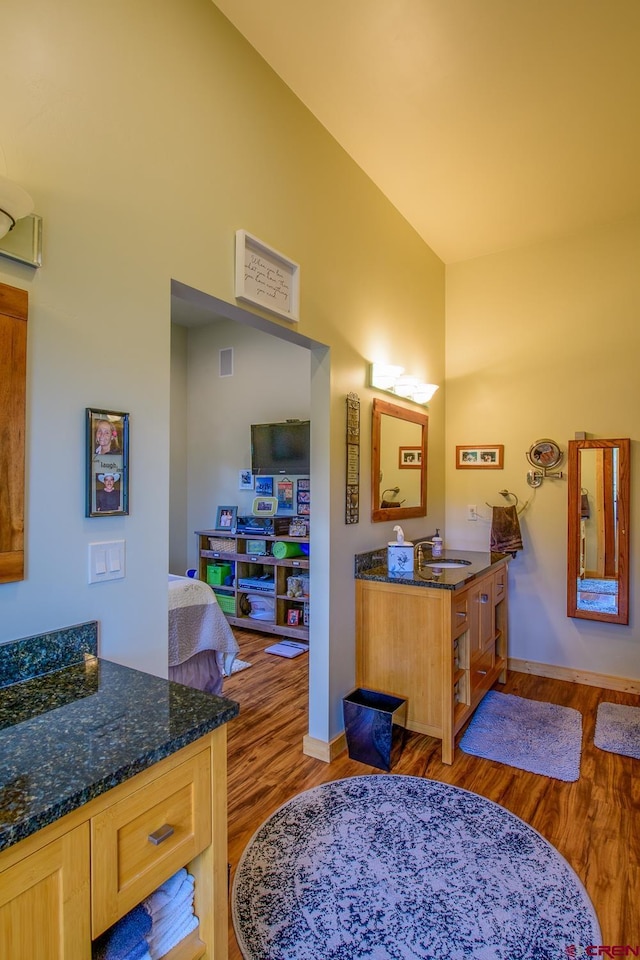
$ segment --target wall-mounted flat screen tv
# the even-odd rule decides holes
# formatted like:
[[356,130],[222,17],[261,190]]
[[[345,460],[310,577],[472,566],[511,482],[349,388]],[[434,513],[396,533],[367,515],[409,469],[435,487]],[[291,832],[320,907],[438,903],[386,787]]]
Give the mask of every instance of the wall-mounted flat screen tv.
[[306,475],[310,474],[310,421],[289,420],[282,422],[251,425],[251,466],[253,475],[283,475],[287,474]]

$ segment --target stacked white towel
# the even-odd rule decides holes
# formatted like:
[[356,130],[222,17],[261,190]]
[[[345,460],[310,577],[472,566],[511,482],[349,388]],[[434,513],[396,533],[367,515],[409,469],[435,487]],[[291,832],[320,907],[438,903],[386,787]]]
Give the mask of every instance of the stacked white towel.
[[149,896],[142,904],[151,918],[151,930],[146,935],[151,960],[159,960],[194,930],[198,927],[199,922],[194,913],[194,879],[184,867]]

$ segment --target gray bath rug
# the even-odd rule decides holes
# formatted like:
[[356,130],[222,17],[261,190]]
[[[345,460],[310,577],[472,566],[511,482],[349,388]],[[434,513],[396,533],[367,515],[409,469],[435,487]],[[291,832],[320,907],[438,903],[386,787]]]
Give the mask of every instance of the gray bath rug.
[[477,709],[460,743],[461,749],[466,753],[503,763],[530,772],[569,782],[579,779],[582,738],[582,716],[577,710],[550,703],[530,700],[490,690]]
[[610,752],[640,759],[640,707],[617,704],[609,702],[601,702],[598,707],[594,741],[595,745],[601,749]]

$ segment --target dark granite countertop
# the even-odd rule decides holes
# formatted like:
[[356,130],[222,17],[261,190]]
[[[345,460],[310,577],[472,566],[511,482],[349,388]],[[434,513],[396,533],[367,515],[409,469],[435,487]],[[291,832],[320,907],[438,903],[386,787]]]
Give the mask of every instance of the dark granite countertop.
[[469,561],[463,566],[454,568],[440,567],[428,567],[423,564],[419,566],[414,557],[414,572],[398,575],[389,575],[387,565],[387,547],[355,556],[355,579],[408,585],[435,589],[454,590],[460,589],[501,561],[510,560],[512,556],[500,553],[468,551],[446,549],[440,558],[432,558],[428,550],[425,551],[425,560],[436,564],[439,560],[444,564],[447,560],[458,559]]
[[233,701],[205,693],[84,653],[84,661],[0,688],[0,850],[5,849],[156,763],[238,715],[239,705]]

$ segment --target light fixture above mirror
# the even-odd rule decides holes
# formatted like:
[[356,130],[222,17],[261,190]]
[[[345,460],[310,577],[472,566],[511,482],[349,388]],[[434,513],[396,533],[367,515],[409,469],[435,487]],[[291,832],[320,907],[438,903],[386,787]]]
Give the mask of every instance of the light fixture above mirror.
[[0,174],[0,256],[38,268],[42,262],[42,218],[32,213],[34,205],[32,198],[21,186]]
[[31,197],[22,187],[4,176],[0,176],[0,237],[4,236],[14,228],[17,221],[32,213],[34,205]]
[[438,389],[438,385],[423,382],[417,377],[407,375],[404,368],[400,366],[374,362],[370,364],[369,386],[423,406],[427,405],[430,400]]

